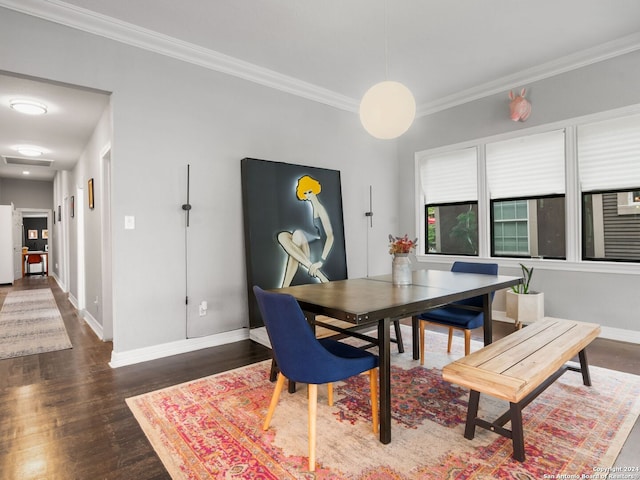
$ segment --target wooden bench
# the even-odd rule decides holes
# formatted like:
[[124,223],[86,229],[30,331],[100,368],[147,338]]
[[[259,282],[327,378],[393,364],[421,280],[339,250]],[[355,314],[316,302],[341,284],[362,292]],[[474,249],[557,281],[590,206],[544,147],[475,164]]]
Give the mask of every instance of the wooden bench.
[[[600,333],[600,326],[596,324],[547,317],[443,367],[443,380],[470,388],[470,395],[464,436],[468,439],[474,439],[476,425],[512,439],[513,444],[513,457],[520,462],[525,460],[522,410],[567,370],[581,371],[584,385],[591,386],[585,349]],[[510,402],[509,410],[492,422],[477,417],[480,392]],[[565,364],[577,355],[580,363],[580,368]],[[503,427],[511,420],[511,431]]]

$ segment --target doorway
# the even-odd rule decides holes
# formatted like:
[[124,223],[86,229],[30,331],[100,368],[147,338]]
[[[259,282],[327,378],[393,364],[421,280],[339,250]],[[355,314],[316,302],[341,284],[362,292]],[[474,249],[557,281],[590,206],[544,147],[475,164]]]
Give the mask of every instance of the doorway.
[[47,210],[27,208],[16,208],[14,212],[13,230],[14,270],[14,279],[22,278],[22,273],[24,268],[23,263],[22,249],[27,247],[28,251],[39,252],[43,252],[47,254],[43,256],[43,263],[34,264],[29,266],[25,271],[40,274],[50,270],[51,260],[50,256],[52,251],[52,239],[49,234],[49,225],[51,224],[52,214],[52,210]]

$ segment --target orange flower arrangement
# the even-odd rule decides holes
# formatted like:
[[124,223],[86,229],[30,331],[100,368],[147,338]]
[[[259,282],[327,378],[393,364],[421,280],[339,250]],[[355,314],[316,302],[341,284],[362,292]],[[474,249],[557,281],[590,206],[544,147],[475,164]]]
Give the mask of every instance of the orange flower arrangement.
[[407,233],[402,237],[395,237],[390,234],[389,237],[389,253],[393,255],[396,254],[407,254],[412,252],[415,248],[417,244],[417,238],[413,240],[409,239]]

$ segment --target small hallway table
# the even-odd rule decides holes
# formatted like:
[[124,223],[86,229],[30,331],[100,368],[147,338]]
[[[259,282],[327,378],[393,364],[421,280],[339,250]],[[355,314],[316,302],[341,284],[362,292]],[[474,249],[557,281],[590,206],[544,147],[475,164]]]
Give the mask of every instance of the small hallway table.
[[48,255],[48,251],[28,251],[26,252],[22,252],[21,256],[22,262],[22,277],[25,278],[25,264],[29,255],[38,255],[44,257],[44,261],[42,273],[46,276],[48,276],[48,260],[49,262]]
[[[391,442],[390,327],[392,321],[408,317],[457,301],[482,295],[485,318],[491,318],[491,292],[522,283],[520,277],[466,273],[435,270],[418,270],[412,272],[412,285],[394,286],[390,275],[351,279],[273,289],[274,292],[289,294],[296,298],[311,324],[315,323],[315,315],[322,315],[348,322],[356,326],[377,325],[377,342],[379,350],[380,442],[386,444]],[[492,321],[484,321],[484,345],[492,344]],[[418,327],[413,323],[413,358],[418,359]]]

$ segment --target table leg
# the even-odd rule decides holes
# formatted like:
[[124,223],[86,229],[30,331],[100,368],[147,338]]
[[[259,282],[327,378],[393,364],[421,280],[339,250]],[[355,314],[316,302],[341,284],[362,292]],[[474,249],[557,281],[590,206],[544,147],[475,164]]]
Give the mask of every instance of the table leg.
[[379,390],[380,406],[379,410],[380,416],[380,443],[387,444],[391,442],[391,397],[390,374],[390,328],[391,318],[386,318],[379,321],[378,326],[379,360],[379,380],[380,386]]
[[484,320],[483,324],[484,336],[484,346],[488,345],[492,343],[492,321],[491,294],[489,293],[484,295],[483,296],[483,316]]
[[418,317],[414,315],[412,318],[412,331],[413,353],[413,360],[419,360],[420,356],[419,341],[420,343],[419,332],[419,321]]

